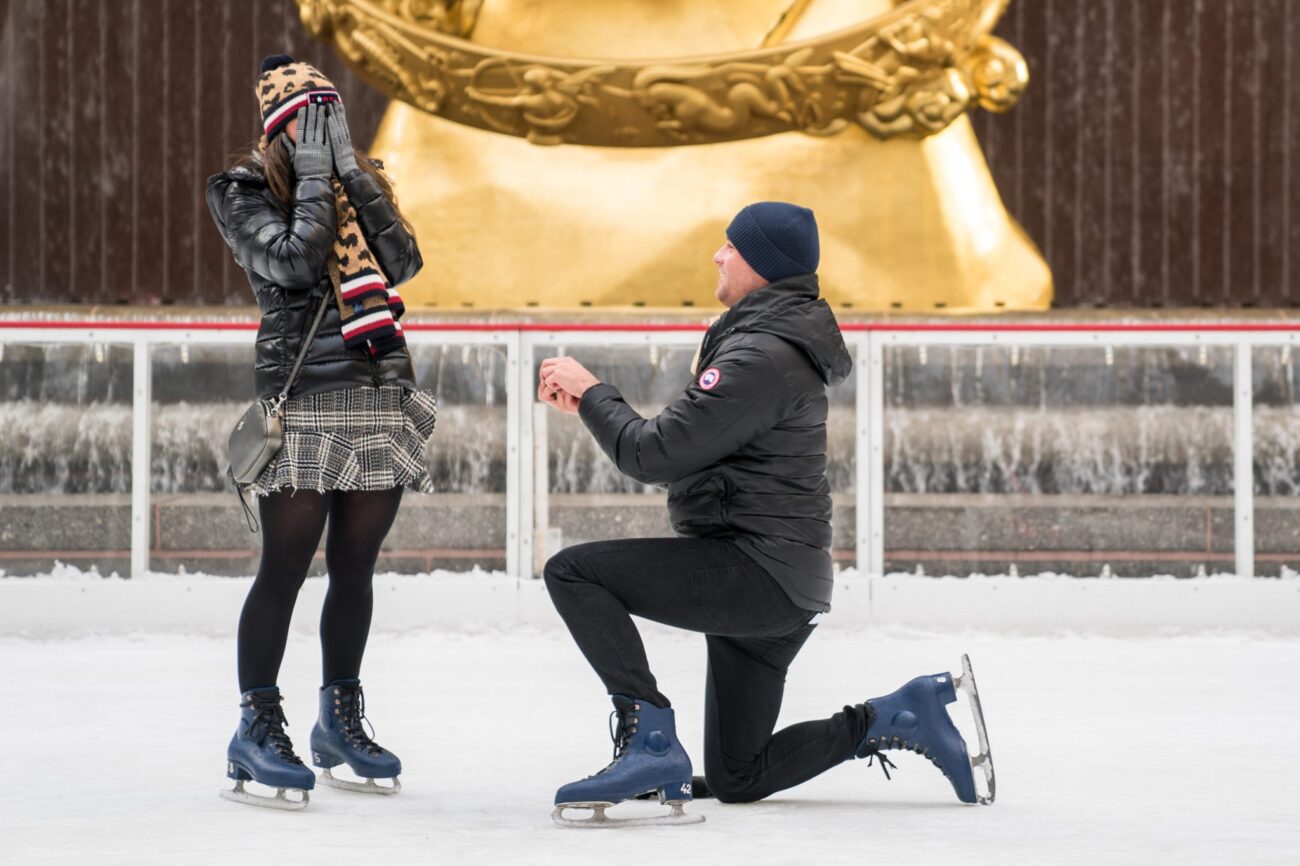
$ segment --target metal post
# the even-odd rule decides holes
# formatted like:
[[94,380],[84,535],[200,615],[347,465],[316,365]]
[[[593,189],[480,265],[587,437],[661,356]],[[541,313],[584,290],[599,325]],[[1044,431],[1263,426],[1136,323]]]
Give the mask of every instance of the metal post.
[[518,465],[515,477],[515,488],[509,494],[516,503],[516,569],[509,573],[528,580],[536,576],[534,557],[534,444],[535,438],[533,426],[534,418],[532,407],[535,390],[533,377],[534,365],[534,339],[531,334],[521,333],[519,339],[516,392],[510,398],[515,407],[517,425],[518,447],[514,455]]
[[151,519],[149,514],[151,473],[151,346],[146,335],[136,335],[134,339],[132,426],[131,541],[131,577],[140,577],[148,570],[149,562]]
[[1255,548],[1254,529],[1253,426],[1253,388],[1252,347],[1249,341],[1240,341],[1235,346],[1234,379],[1234,466],[1235,552],[1236,572],[1239,577],[1253,577]]
[[857,514],[856,525],[858,572],[870,576],[883,574],[884,562],[883,515],[884,505],[883,413],[883,347],[881,335],[868,331],[857,341],[855,408],[855,478]]
[[861,336],[852,333],[844,335],[852,342],[856,351],[855,368],[855,507],[856,568],[859,574],[870,574],[871,546],[870,521],[873,479],[870,456],[871,452],[869,419],[870,389],[870,333]]
[[868,427],[870,488],[869,513],[870,546],[869,551],[869,573],[874,576],[883,575],[885,562],[884,516],[885,475],[884,468],[884,433],[883,416],[885,408],[884,393],[884,356],[883,335],[868,331],[869,380],[867,388],[868,394]]
[[519,576],[522,572],[519,543],[519,532],[521,507],[519,497],[521,476],[520,469],[520,444],[522,432],[521,411],[524,401],[520,393],[521,333],[515,332],[510,334],[507,343],[506,400],[507,404],[506,503],[506,570],[509,575]]
[[554,411],[539,401],[533,400],[531,406],[533,419],[532,436],[534,443],[532,450],[533,458],[532,489],[533,503],[532,512],[534,519],[532,530],[533,544],[532,575],[540,574],[552,552],[548,539],[550,535],[549,514],[549,465],[548,456],[549,422],[548,413]]

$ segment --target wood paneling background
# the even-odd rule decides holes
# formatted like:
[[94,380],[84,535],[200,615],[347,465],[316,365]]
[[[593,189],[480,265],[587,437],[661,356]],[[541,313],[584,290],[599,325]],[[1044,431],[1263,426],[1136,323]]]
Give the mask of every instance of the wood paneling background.
[[1032,83],[1017,107],[1004,116],[974,114],[975,126],[1005,203],[1041,249],[1055,276],[1057,306],[1169,307],[1173,306],[1300,307],[1300,173],[1295,165],[1300,149],[1300,5],[1296,0],[1015,0],[997,32],[1026,55]]
[[231,162],[232,154],[255,141],[261,126],[253,86],[261,57],[282,51],[321,67],[339,86],[359,141],[371,138],[388,101],[352,76],[330,48],[311,39],[303,29],[293,0],[9,0],[3,7],[3,62],[0,66],[1,163],[10,179],[0,194],[0,298],[10,303],[251,304],[247,283],[213,226],[202,194],[206,177]]
[[[1300,154],[1300,3],[1295,0],[1015,0],[998,32],[1025,53],[1033,80],[1021,103],[1005,117],[975,113],[976,130],[1008,207],[1043,251],[1056,277],[1057,306],[1300,306],[1300,173],[1294,163]],[[359,141],[372,136],[387,101],[349,74],[331,50],[306,36],[291,0],[0,0],[0,165],[8,176],[0,195],[0,299],[9,304],[88,303],[177,304],[248,303],[247,284],[211,225],[202,196],[203,181],[259,130],[252,85],[260,57],[282,50],[320,66],[341,87]]]

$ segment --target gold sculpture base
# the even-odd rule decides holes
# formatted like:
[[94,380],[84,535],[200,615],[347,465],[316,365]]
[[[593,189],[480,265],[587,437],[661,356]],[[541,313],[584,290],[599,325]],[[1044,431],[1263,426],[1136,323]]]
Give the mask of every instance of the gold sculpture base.
[[439,309],[565,308],[617,306],[715,308],[716,270],[710,261],[735,210],[755,200],[788,200],[815,210],[821,236],[823,296],[836,308],[856,311],[953,312],[1048,309],[1052,293],[1051,273],[1033,244],[1006,212],[966,117],[933,136],[882,141],[855,127],[828,138],[792,133],[692,147],[628,148],[577,146],[538,147],[521,138],[484,131],[432,116],[401,102],[392,103],[371,150],[385,162],[396,183],[402,210],[417,228],[427,267],[402,293],[408,304]]

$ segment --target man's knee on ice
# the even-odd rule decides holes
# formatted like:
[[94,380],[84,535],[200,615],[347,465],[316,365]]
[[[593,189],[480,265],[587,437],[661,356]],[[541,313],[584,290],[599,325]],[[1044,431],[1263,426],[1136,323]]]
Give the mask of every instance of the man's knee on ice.
[[746,803],[756,801],[763,798],[753,790],[753,786],[741,779],[731,775],[719,772],[706,772],[705,777],[708,795],[724,803]]

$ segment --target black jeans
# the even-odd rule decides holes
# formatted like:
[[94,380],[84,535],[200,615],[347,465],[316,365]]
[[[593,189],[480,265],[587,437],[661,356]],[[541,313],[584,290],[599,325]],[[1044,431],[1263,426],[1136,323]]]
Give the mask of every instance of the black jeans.
[[867,722],[864,705],[849,706],[826,719],[799,723],[773,733],[782,702],[786,671],[814,629],[812,613],[793,604],[774,580],[736,546],[724,540],[672,538],[608,541],[577,545],[561,551],[548,562],[543,575],[553,601],[579,647],[610,693],[630,695],[662,707],[670,706],[649,669],[644,647],[630,615],[706,634],[708,652],[704,776],[713,795],[726,802],[749,802],[801,783],[848,759],[865,734]]

